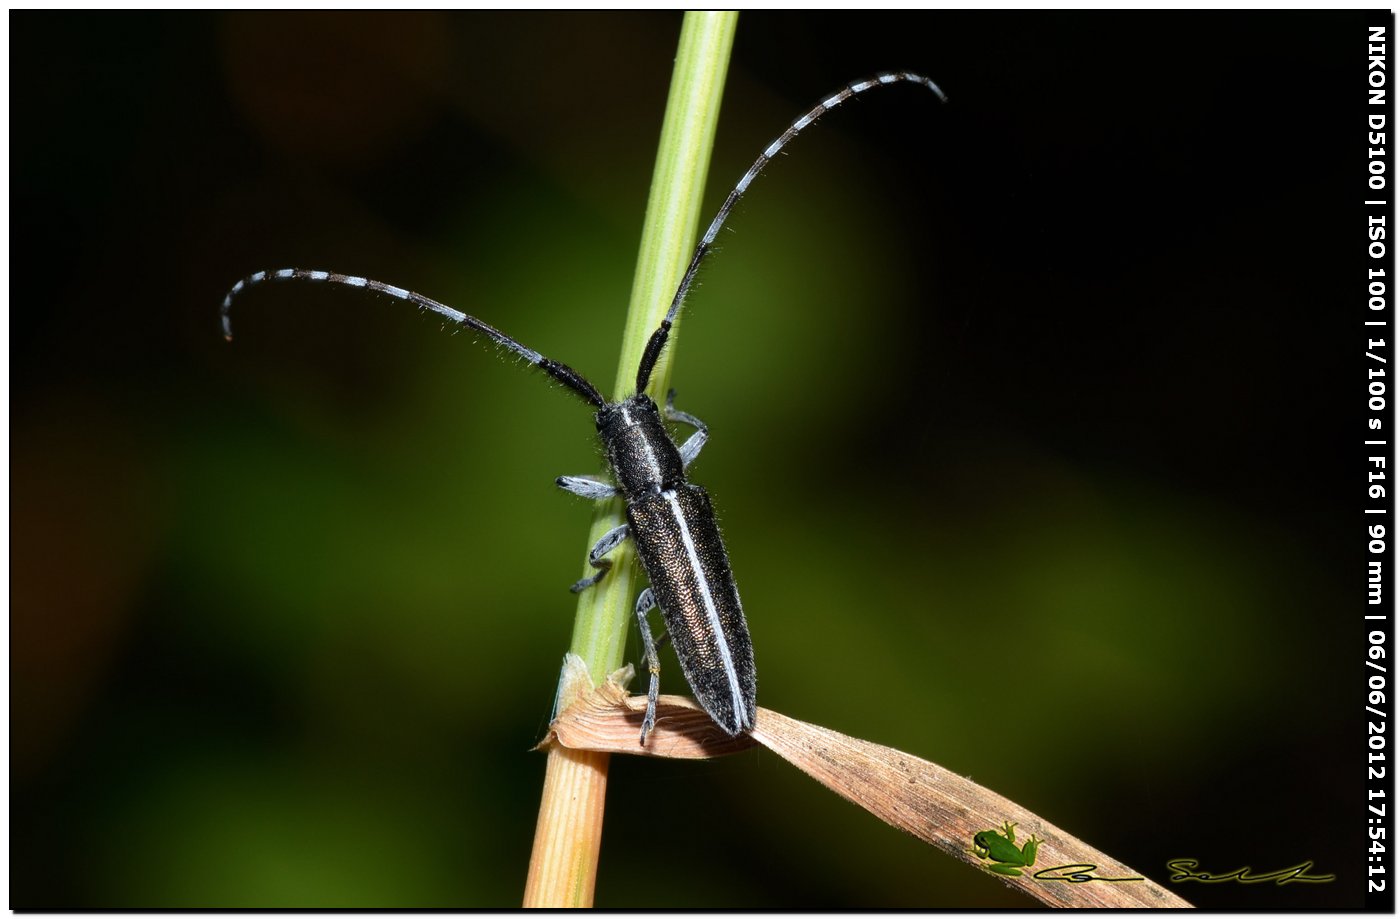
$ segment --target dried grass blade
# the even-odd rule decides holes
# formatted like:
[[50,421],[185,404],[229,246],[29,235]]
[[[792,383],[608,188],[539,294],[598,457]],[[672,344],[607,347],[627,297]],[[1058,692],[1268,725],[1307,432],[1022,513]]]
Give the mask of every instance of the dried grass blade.
[[[542,747],[555,741],[567,748],[689,759],[720,757],[761,744],[838,794],[892,825],[979,869],[987,865],[970,850],[973,834],[1014,822],[1020,842],[1034,834],[1042,840],[1035,866],[1014,877],[995,875],[996,879],[1048,905],[1065,907],[1184,908],[1191,904],[1110,856],[1091,847],[1028,810],[956,773],[907,753],[793,719],[769,709],[759,709],[757,727],[749,737],[728,738],[688,697],[663,696],[659,699],[657,725],[645,749],[637,743],[645,698],[631,695],[611,681],[566,710],[556,721]],[[1070,881],[1071,866],[1096,880]]]

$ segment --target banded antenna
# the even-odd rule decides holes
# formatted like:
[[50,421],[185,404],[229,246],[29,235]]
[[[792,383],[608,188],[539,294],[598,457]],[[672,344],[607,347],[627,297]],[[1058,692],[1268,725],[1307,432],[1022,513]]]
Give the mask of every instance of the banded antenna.
[[719,231],[732,210],[752,182],[777,153],[807,127],[828,111],[856,95],[873,88],[903,82],[910,82],[923,85],[935,94],[942,103],[947,101],[946,95],[936,83],[927,77],[907,71],[892,71],[878,74],[866,79],[850,83],[826,98],[791,124],[785,132],[772,142],[744,174],[725,200],[697,246],[665,317],[648,342],[638,367],[636,392],[640,394],[645,390],[655,364],[667,340],[673,323],[694,280],[701,263],[710,250]]
[[232,341],[230,310],[234,297],[247,288],[268,281],[295,280],[315,281],[367,289],[415,304],[420,309],[438,314],[453,323],[474,330],[518,355],[570,389],[595,408],[601,408],[607,403],[593,384],[569,366],[545,357],[481,320],[414,292],[363,277],[318,270],[290,269],[259,271],[236,282],[225,296],[220,310],[225,340]]
[[[906,82],[923,85],[946,103],[946,95],[931,79],[909,71],[892,71],[848,84],[825,99],[791,124],[785,132],[772,142],[744,174],[725,200],[697,246],[665,317],[648,341],[638,366],[636,392],[643,392],[700,266],[733,208],[765,166],[798,134],[828,111],[856,95],[876,87]],[[438,314],[454,324],[474,330],[521,357],[567,387],[593,407],[602,409],[607,403],[595,386],[571,367],[542,355],[481,320],[414,292],[363,277],[320,270],[287,268],[273,271],[258,271],[236,282],[223,299],[221,314],[225,339],[232,341],[230,313],[233,299],[247,288],[268,281],[297,280],[330,283],[366,289],[412,303],[421,309]]]

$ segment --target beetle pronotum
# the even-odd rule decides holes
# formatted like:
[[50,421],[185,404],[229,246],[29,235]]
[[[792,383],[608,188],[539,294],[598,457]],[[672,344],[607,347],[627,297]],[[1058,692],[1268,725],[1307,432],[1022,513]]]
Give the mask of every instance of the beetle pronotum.
[[[847,84],[796,120],[766,148],[730,192],[698,244],[665,317],[649,339],[637,368],[635,394],[609,404],[593,384],[567,365],[551,360],[476,318],[414,292],[363,277],[318,270],[290,269],[257,272],[236,282],[224,297],[221,313],[225,337],[231,340],[230,312],[233,298],[250,286],[273,280],[315,281],[364,288],[408,302],[479,333],[521,357],[567,387],[595,409],[595,423],[615,482],[580,476],[559,476],[556,485],[588,499],[605,500],[620,494],[626,501],[627,522],[603,535],[589,552],[588,561],[597,573],[572,585],[574,593],[591,587],[606,575],[612,563],[605,556],[627,538],[633,538],[650,585],[640,593],[634,608],[649,672],[648,703],[640,732],[643,746],[654,725],[659,682],[658,641],[653,640],[647,615],[658,606],[667,630],[661,640],[671,639],[686,678],[706,712],[730,735],[753,729],[756,719],[756,680],[752,645],[729,561],[706,490],[686,480],[686,470],[707,442],[708,430],[698,418],[675,409],[669,394],[663,412],[644,391],[698,270],[734,206],[768,162],[799,133],[826,112],[865,90],[906,81],[924,86],[944,100],[944,93],[930,78],[897,70]],[[663,419],[693,427],[694,433],[678,447],[666,430]]]

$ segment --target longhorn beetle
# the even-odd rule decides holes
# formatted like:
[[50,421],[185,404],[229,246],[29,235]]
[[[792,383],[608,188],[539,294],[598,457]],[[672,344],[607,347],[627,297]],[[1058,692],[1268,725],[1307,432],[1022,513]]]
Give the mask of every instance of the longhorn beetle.
[[[598,583],[612,566],[606,556],[630,535],[650,583],[637,598],[635,612],[650,676],[640,741],[643,745],[654,726],[659,683],[658,644],[671,639],[686,678],[707,714],[731,736],[755,727],[756,678],[751,641],[727,555],[706,489],[687,481],[686,471],[707,441],[708,429],[697,417],[674,409],[672,390],[662,411],[645,392],[652,372],[698,270],[730,212],[758,174],[783,147],[827,111],[871,88],[903,82],[921,84],[946,102],[942,89],[925,76],[896,70],[845,85],[792,123],[753,163],[727,197],[696,248],[664,318],[648,341],[637,369],[635,395],[609,404],[593,384],[567,365],[545,357],[480,320],[416,293],[366,278],[318,270],[290,269],[257,272],[236,282],[223,299],[221,314],[225,338],[231,340],[230,308],[234,297],[247,287],[274,280],[314,281],[364,288],[408,302],[479,333],[520,356],[568,388],[595,409],[595,422],[615,483],[584,476],[560,476],[555,482],[560,488],[593,501],[623,495],[628,522],[605,533],[590,550],[587,561],[598,572],[575,583],[570,589],[577,593]],[[678,448],[664,426],[663,418],[695,429]],[[653,640],[647,615],[658,605],[667,630],[660,642]]]

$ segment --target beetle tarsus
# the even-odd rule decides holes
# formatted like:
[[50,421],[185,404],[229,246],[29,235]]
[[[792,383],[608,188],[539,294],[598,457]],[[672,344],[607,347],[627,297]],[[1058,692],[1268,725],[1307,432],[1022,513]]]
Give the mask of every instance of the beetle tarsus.
[[[635,614],[642,640],[644,654],[649,674],[647,705],[643,720],[639,744],[645,746],[649,733],[654,729],[659,691],[659,681],[660,667],[657,652],[657,643],[653,639],[648,618],[649,613],[655,606],[653,591],[648,587],[642,591],[638,598],[635,608]],[[663,634],[663,642],[668,634]]]
[[628,524],[623,524],[608,531],[601,537],[590,551],[588,561],[590,565],[598,570],[598,574],[579,580],[569,588],[572,593],[579,593],[595,584],[605,576],[612,566],[612,562],[604,557],[628,537],[629,529]]

